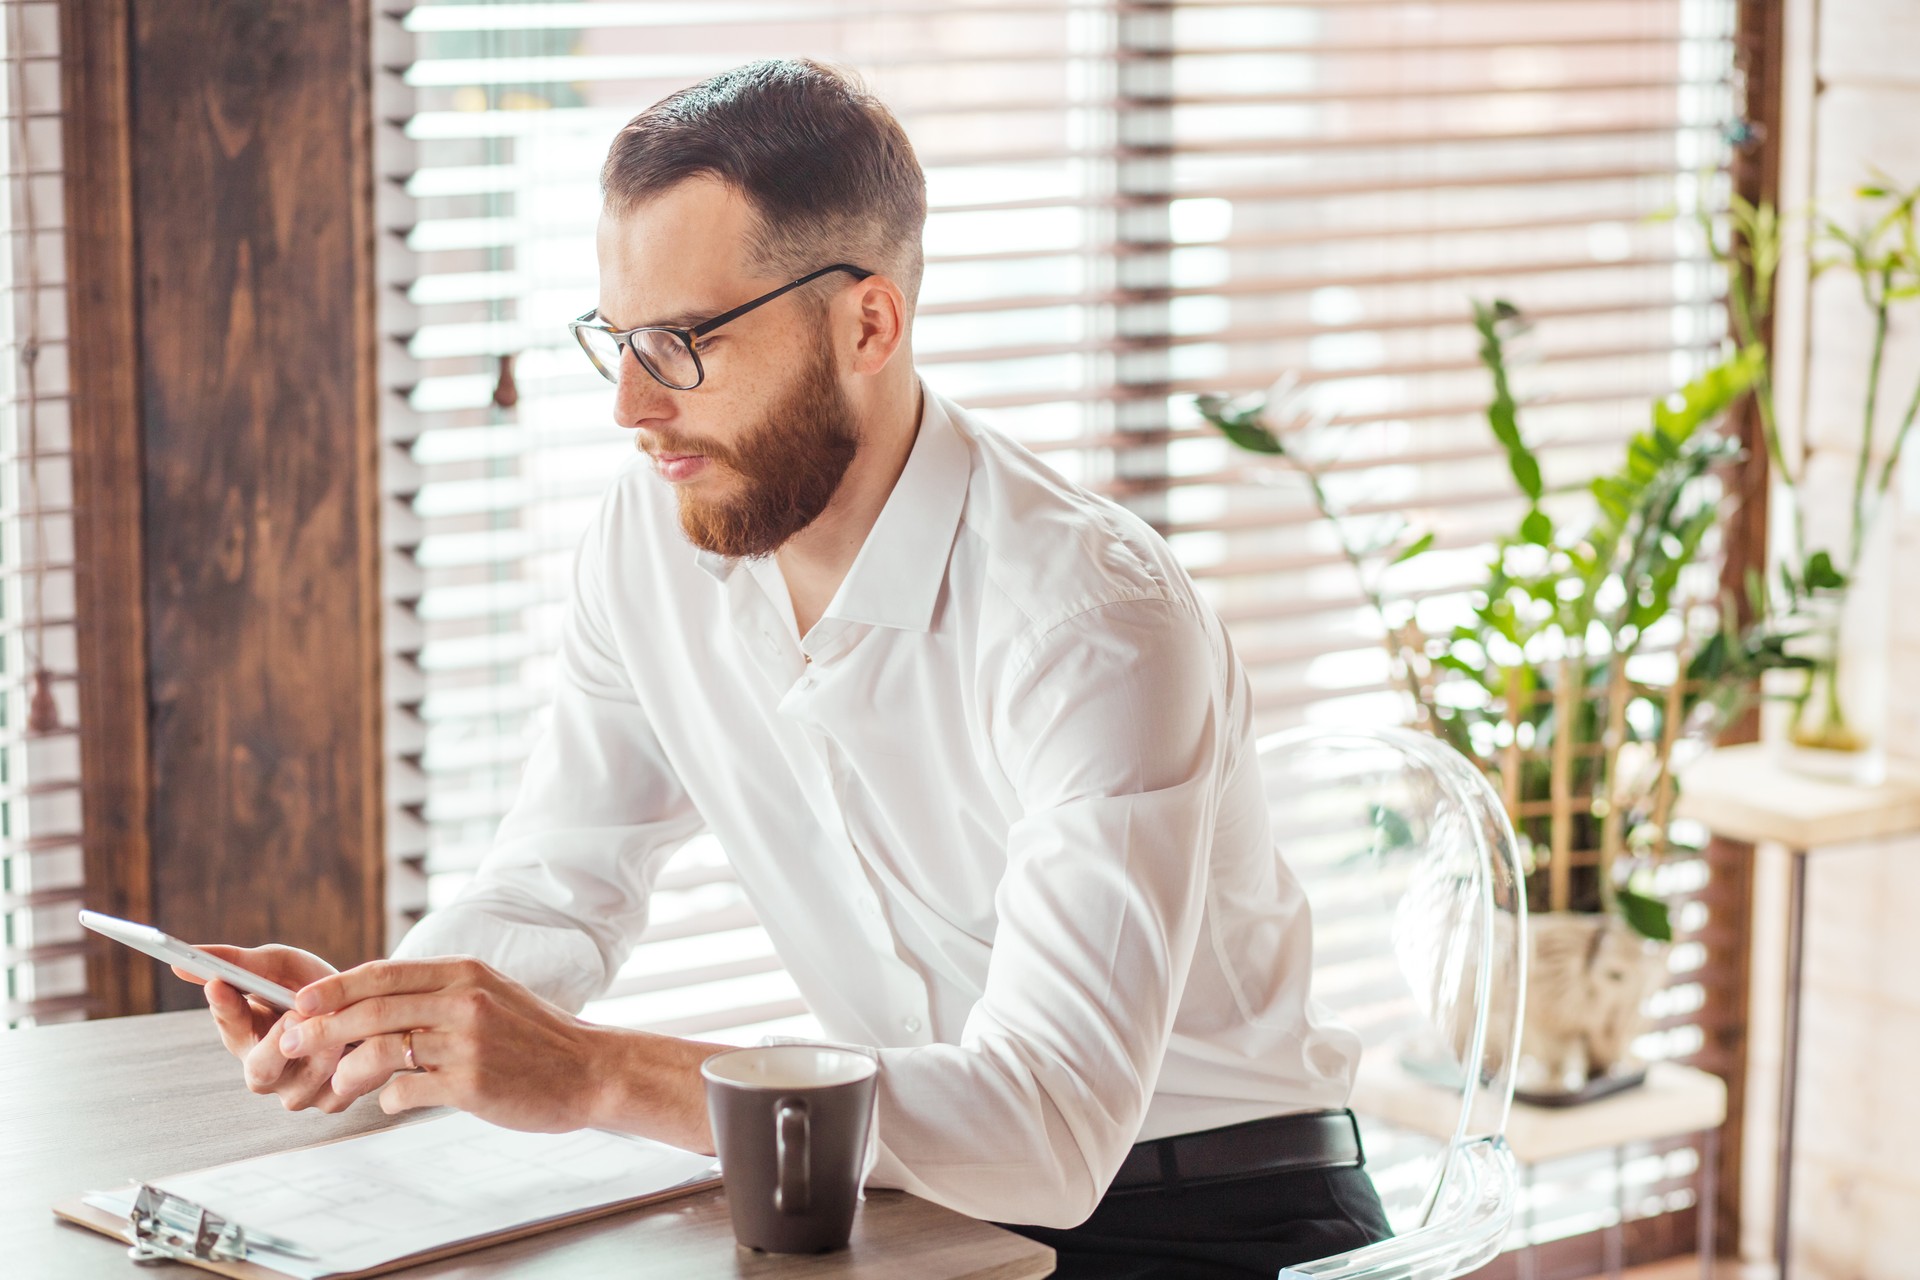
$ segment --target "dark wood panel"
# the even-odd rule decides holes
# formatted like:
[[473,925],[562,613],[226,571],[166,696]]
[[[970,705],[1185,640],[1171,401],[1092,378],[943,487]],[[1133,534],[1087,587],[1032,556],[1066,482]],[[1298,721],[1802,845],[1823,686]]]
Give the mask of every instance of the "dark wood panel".
[[[1715,839],[1708,850],[1711,880],[1709,910],[1722,938],[1730,925],[1734,940],[1707,944],[1710,1002],[1701,1019],[1707,1039],[1698,1064],[1721,1075],[1728,1085],[1728,1120],[1721,1137],[1715,1251],[1719,1257],[1739,1257],[1747,1091],[1751,969],[1748,945],[1753,911],[1753,848],[1749,845]],[[1733,187],[1749,201],[1779,203],[1785,7],[1772,0],[1740,0],[1736,21],[1736,65],[1744,79],[1747,144],[1735,152],[1732,168]],[[1767,573],[1768,459],[1758,405],[1750,396],[1735,409],[1730,423],[1747,454],[1731,475],[1737,505],[1726,525],[1721,587],[1744,605],[1747,576]],[[1757,708],[1725,736],[1728,743],[1756,741],[1760,733]],[[1770,345],[1774,338],[1771,312],[1756,317],[1757,332]],[[1743,609],[1741,624],[1751,621],[1750,611]]]
[[[70,402],[75,502],[77,652],[86,901],[92,909],[136,919],[150,916],[148,752],[141,495],[142,481],[128,82],[128,0],[66,0],[61,9],[62,85],[68,280],[72,330],[88,339],[77,344]],[[87,989],[93,1017],[152,1011],[155,966],[137,952],[88,933]]]
[[[379,705],[369,27],[367,0],[132,0],[131,85],[134,215],[137,240],[148,669],[150,673],[153,903],[156,919],[184,937],[249,944],[275,940],[309,948],[344,966],[382,953],[383,875]],[[161,985],[161,1008],[198,1003],[194,990],[170,981]]]

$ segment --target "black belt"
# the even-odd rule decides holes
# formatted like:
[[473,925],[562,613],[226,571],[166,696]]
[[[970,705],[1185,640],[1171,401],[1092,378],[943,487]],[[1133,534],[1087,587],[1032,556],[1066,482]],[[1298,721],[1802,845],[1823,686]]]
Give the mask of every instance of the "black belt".
[[1114,1190],[1214,1181],[1254,1174],[1331,1167],[1359,1167],[1365,1162],[1356,1120],[1350,1108],[1289,1114],[1134,1144],[1109,1187]]

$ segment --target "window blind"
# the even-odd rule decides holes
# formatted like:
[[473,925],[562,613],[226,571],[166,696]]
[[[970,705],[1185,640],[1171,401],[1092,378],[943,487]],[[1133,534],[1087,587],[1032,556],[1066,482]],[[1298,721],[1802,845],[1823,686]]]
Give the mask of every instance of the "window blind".
[[6,977],[0,1027],[11,1028],[82,1018],[88,1010],[84,950],[77,920],[83,877],[75,656],[72,504],[66,395],[68,383],[58,10],[53,0],[3,0],[0,4],[0,177],[6,186],[0,212],[0,466],[0,920],[0,963]]
[[[1444,604],[1519,510],[1489,441],[1468,300],[1506,296],[1535,317],[1534,364],[1518,371],[1551,482],[1595,472],[1721,332],[1718,284],[1686,222],[1648,216],[1714,193],[1732,109],[1728,0],[1397,0],[969,3],[725,0],[708,3],[547,3],[421,3],[380,18],[387,514],[395,930],[463,883],[508,801],[548,684],[567,561],[606,476],[630,446],[610,420],[610,393],[572,346],[562,324],[593,304],[597,167],[616,128],[670,91],[756,57],[808,54],[856,68],[903,120],[929,178],[927,264],[914,335],[916,361],[933,385],[1025,441],[1058,470],[1140,511],[1168,536],[1228,621],[1258,687],[1263,727],[1400,715],[1359,594],[1300,486],[1273,482],[1197,419],[1193,393],[1257,391],[1289,375],[1342,432],[1330,483],[1358,511],[1400,512],[1435,530],[1438,549],[1405,586]],[[695,841],[666,871],[648,937],[596,1015],[689,1034],[753,1034],[804,1013],[711,841]]]

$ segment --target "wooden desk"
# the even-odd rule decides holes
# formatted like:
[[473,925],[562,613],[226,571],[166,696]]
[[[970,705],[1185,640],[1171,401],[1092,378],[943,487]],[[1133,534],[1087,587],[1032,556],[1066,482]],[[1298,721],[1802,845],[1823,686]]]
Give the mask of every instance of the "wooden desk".
[[[72,1192],[115,1187],[135,1177],[155,1177],[377,1128],[392,1122],[367,1098],[340,1116],[284,1112],[277,1100],[248,1093],[205,1012],[193,1011],[0,1033],[0,1245],[7,1275],[25,1280],[129,1279],[140,1274],[113,1239],[54,1219],[49,1205]],[[849,1249],[805,1257],[754,1254],[735,1245],[723,1193],[717,1189],[397,1273],[409,1277],[485,1276],[586,1277],[858,1277],[876,1280],[1031,1280],[1053,1272],[1051,1248],[897,1191],[870,1191],[856,1218]],[[179,1277],[208,1274],[168,1264]]]

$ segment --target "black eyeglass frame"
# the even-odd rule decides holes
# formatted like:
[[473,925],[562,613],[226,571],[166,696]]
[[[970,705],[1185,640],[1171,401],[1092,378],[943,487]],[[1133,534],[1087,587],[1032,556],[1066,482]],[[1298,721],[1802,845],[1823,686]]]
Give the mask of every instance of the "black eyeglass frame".
[[[864,280],[876,272],[846,263],[837,263],[817,270],[690,328],[667,326],[642,326],[622,331],[605,324],[590,322],[598,314],[596,308],[569,322],[568,327],[596,369],[610,382],[618,383],[618,354],[613,372],[604,368],[587,343],[583,330],[595,330],[615,339],[617,353],[623,350],[631,353],[636,363],[663,385],[675,390],[692,390],[704,383],[705,371],[698,351],[698,340],[725,324],[790,291],[832,272],[847,271]],[[672,334],[679,340],[693,360],[696,376],[693,382],[684,387],[668,382],[643,358],[633,343],[634,335],[654,331]]]

